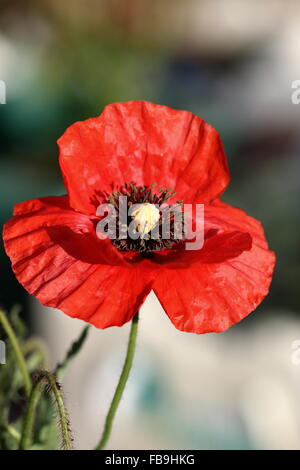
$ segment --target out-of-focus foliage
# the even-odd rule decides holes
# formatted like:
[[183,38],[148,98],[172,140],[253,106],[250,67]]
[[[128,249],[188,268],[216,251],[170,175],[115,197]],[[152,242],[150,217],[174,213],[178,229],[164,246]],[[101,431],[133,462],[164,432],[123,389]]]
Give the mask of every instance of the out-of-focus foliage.
[[[0,339],[6,343],[6,364],[0,367],[0,449],[18,449],[18,439],[12,436],[9,430],[12,426],[21,436],[24,413],[26,406],[22,376],[18,367],[13,349],[2,328],[0,326]],[[56,449],[58,445],[55,418],[49,395],[43,394],[39,403],[37,417],[34,429],[33,444],[32,448]],[[44,346],[38,340],[27,337],[27,330],[23,321],[22,321],[16,308],[12,310],[9,317],[25,357],[27,368],[30,374],[33,375],[46,366],[45,361],[45,354]]]
[[[5,364],[0,367],[0,450],[7,449],[11,450],[18,449],[24,433],[26,418],[30,401],[34,393],[34,383],[38,384],[37,391],[37,404],[32,414],[33,418],[33,427],[29,437],[30,444],[27,448],[33,450],[50,450],[59,449],[63,442],[63,433],[60,433],[62,426],[60,413],[55,413],[57,404],[51,386],[51,382],[46,380],[49,373],[45,371],[47,364],[47,352],[44,345],[40,339],[29,337],[24,323],[19,316],[19,309],[15,307],[8,317],[26,363],[26,368],[33,379],[33,384],[30,396],[26,397],[23,379],[12,343],[5,333],[5,328],[0,324],[0,340],[6,344]],[[88,329],[87,325],[78,339],[71,346],[64,360],[59,363],[55,370],[55,374],[62,379],[69,364],[79,352],[87,337]],[[61,387],[54,375],[50,375],[56,382],[57,389],[60,394]],[[41,386],[43,381],[47,386]]]

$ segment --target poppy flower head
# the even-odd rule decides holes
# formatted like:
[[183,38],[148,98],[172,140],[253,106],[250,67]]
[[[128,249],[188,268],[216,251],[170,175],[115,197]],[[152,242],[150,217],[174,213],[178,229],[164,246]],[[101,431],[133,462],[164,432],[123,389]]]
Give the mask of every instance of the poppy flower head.
[[[28,292],[38,298],[42,304],[60,309],[69,316],[79,318],[100,328],[122,325],[132,319],[152,289],[175,327],[184,331],[199,333],[224,331],[253,311],[268,293],[275,263],[274,253],[269,250],[261,224],[241,210],[224,203],[219,199],[229,183],[229,173],[225,153],[218,133],[202,119],[186,111],[180,111],[143,101],[132,101],[108,105],[99,117],[76,123],[69,127],[59,140],[59,162],[67,192],[66,196],[42,198],[16,204],[13,217],[5,224],[3,234],[4,244],[16,277]],[[200,229],[195,216],[193,229],[197,238],[199,230],[203,231],[203,244],[200,249],[186,250],[186,229],[183,217],[185,205],[204,206],[204,219]],[[115,221],[116,232],[113,238],[99,236],[97,229],[106,216],[97,212],[102,203],[110,206],[112,210],[105,222]],[[166,220],[169,225],[168,236],[163,238],[159,230]],[[135,238],[124,237],[131,228]],[[170,207],[177,208],[177,213],[171,212]]]

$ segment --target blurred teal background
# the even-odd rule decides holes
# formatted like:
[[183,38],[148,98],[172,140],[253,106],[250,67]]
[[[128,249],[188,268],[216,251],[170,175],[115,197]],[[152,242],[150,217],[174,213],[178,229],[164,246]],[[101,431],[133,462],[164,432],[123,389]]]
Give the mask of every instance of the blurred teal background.
[[[299,56],[300,44],[300,2],[291,0],[258,1],[230,0],[75,0],[68,2],[53,0],[2,0],[0,4],[0,79],[5,81],[7,88],[7,103],[0,106],[0,188],[1,224],[9,218],[16,202],[42,196],[63,194],[64,190],[57,162],[56,140],[72,122],[100,114],[105,105],[112,102],[142,99],[191,111],[205,119],[220,132],[229,161],[232,181],[224,197],[227,202],[243,208],[263,222],[271,248],[276,252],[278,261],[270,294],[258,311],[232,330],[240,338],[258,322],[300,321],[300,213],[299,208],[300,136],[299,131],[300,107],[291,103],[292,81],[300,78]],[[198,447],[200,440],[204,447],[235,447],[250,448],[255,446],[244,429],[244,438],[239,427],[234,428],[228,442],[223,443],[224,433],[215,440],[198,429],[196,423],[185,415],[186,436],[177,445]],[[25,314],[31,309],[28,297],[18,284],[10,270],[10,264],[1,247],[1,267],[0,302],[7,308],[17,301],[25,305]],[[155,402],[161,415],[161,383],[153,381],[150,375],[146,377],[141,398],[146,403]],[[208,432],[215,436],[219,433],[217,422]],[[300,328],[294,332],[294,339],[300,336]],[[176,431],[176,418],[172,425]],[[286,345],[288,357],[290,344]]]

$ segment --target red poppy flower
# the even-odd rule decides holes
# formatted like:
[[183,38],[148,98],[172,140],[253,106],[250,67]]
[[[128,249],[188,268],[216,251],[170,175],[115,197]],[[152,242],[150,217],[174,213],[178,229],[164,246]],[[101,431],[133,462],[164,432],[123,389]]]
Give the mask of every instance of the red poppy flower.
[[[223,331],[252,312],[268,293],[276,257],[269,249],[260,223],[242,211],[218,200],[229,182],[227,162],[218,133],[202,119],[188,112],[140,101],[108,105],[99,117],[76,123],[70,127],[58,141],[60,151],[59,160],[68,195],[36,199],[16,205],[13,218],[6,223],[4,229],[5,248],[11,260],[15,275],[27,291],[39,299],[42,304],[60,309],[69,316],[79,318],[100,328],[122,325],[133,317],[149,293],[153,289],[167,314],[178,329],[198,333]],[[148,250],[122,241],[99,240],[95,229],[97,221],[96,208],[100,203],[115,200],[118,194],[126,194],[137,201],[150,202],[167,199],[171,202],[178,200],[191,204],[201,203],[205,205],[205,240],[202,250],[186,251],[183,243],[164,243],[159,241]],[[174,187],[174,192],[153,189],[153,182],[164,188]]]

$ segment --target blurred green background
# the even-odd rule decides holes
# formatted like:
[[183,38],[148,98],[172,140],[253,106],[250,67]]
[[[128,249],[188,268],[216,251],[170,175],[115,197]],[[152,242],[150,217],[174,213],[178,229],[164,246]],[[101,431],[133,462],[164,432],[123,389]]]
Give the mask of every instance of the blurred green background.
[[[221,133],[233,179],[223,199],[244,209],[263,222],[270,245],[277,255],[277,265],[271,292],[255,318],[279,318],[284,322],[283,313],[296,319],[300,316],[300,213],[299,208],[300,136],[299,131],[300,107],[291,103],[292,81],[300,78],[299,56],[300,44],[300,2],[291,0],[257,1],[231,0],[76,0],[66,2],[55,0],[0,0],[0,79],[5,81],[7,88],[6,105],[0,105],[0,190],[1,224],[9,218],[16,202],[42,196],[63,194],[64,190],[58,166],[56,140],[71,123],[99,114],[105,105],[112,102],[142,99],[191,111],[205,119]],[[9,261],[1,247],[0,303],[7,308],[17,301],[25,305],[25,314],[30,310],[28,297],[11,272]],[[248,318],[236,330],[240,336],[249,323]]]

